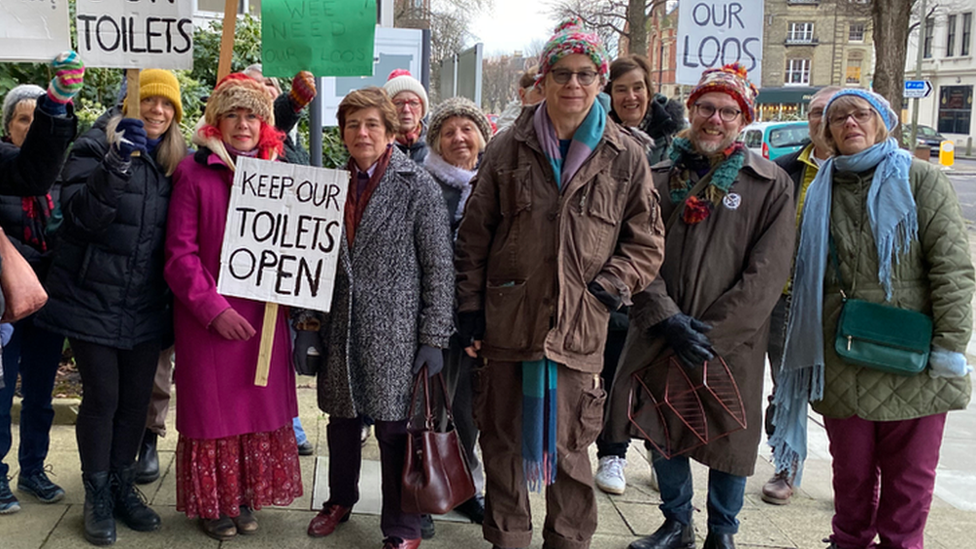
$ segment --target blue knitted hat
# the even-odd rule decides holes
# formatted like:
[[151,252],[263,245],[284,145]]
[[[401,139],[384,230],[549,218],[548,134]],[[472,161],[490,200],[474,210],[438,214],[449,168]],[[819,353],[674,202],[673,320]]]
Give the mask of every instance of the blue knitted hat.
[[878,94],[867,90],[854,88],[846,88],[835,93],[824,108],[824,113],[828,112],[832,104],[840,97],[850,95],[856,96],[863,99],[868,102],[871,106],[882,118],[888,131],[892,131],[898,122],[898,115],[891,107],[889,102],[882,96]]

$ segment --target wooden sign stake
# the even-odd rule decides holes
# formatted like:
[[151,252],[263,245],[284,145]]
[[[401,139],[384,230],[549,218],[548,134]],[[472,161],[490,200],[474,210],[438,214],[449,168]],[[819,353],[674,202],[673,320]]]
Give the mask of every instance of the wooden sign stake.
[[231,63],[232,59],[238,0],[225,0],[225,9],[223,23],[217,78],[217,83],[231,72]]
[[265,387],[268,383],[269,371],[278,312],[279,305],[276,303],[267,302],[265,309],[262,327],[258,359],[254,383],[257,386]]
[[[127,83],[125,104],[126,104],[127,118],[140,119],[140,97],[139,74],[140,70],[131,68],[125,70]],[[130,156],[137,157],[141,155],[140,151],[134,151]]]

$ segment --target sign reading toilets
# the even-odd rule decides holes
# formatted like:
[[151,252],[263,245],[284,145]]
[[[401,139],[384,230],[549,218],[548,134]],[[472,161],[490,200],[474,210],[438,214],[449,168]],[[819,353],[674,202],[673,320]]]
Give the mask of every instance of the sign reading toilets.
[[87,66],[134,69],[157,68],[173,70],[193,68],[193,0],[77,0],[76,9],[77,50]]
[[350,172],[261,160],[238,156],[224,234],[217,290],[223,295],[329,312],[333,289]]
[[679,84],[697,85],[703,71],[712,68],[719,68],[727,64],[738,62],[746,68],[749,80],[758,88],[761,80],[763,25],[763,3],[749,0],[730,1],[714,0],[695,1],[686,0],[679,2],[678,31],[676,55],[677,67],[676,79]]
[[49,62],[62,52],[71,49],[69,23],[68,0],[3,0],[0,4],[0,61],[9,62]]

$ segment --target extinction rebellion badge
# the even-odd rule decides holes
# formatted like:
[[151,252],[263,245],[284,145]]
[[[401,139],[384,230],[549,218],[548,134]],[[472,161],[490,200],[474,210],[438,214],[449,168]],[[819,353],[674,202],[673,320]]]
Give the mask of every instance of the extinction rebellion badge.
[[741,202],[741,196],[736,193],[729,193],[723,198],[723,202],[726,207],[731,210],[736,210],[740,206]]

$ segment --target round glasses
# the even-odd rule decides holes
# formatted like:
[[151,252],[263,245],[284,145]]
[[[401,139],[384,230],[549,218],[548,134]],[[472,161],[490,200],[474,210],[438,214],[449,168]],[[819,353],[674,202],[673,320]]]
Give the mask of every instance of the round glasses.
[[706,119],[711,118],[717,111],[719,114],[721,119],[726,122],[732,122],[741,114],[740,110],[729,108],[725,108],[719,109],[709,104],[696,103],[695,106],[699,115]]
[[568,83],[573,75],[575,75],[578,83],[582,86],[587,86],[593,83],[598,75],[597,71],[585,70],[576,72],[566,69],[555,69],[551,71],[552,79],[558,84],[563,85]]

